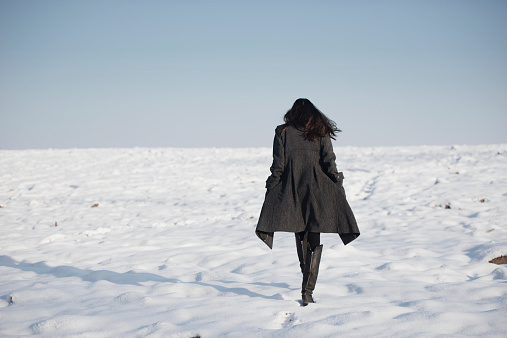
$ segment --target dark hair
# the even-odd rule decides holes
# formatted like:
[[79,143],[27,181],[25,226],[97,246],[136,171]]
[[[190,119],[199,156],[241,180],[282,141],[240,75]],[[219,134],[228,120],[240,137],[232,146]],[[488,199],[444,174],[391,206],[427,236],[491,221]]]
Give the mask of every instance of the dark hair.
[[284,130],[288,127],[291,126],[304,131],[306,140],[313,141],[318,138],[327,136],[335,140],[336,133],[341,132],[341,130],[337,128],[335,122],[328,118],[311,103],[308,99],[300,98],[295,101],[291,109],[284,116],[285,125]]

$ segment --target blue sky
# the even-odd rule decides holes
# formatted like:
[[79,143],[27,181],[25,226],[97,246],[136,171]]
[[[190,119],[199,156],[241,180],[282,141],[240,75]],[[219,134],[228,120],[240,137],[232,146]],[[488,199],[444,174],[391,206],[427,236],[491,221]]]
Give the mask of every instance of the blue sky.
[[30,1],[0,0],[0,149],[99,147],[233,147],[270,146],[275,128],[296,98],[307,97],[343,130],[335,145],[378,146],[507,143],[507,1],[440,0],[434,1],[96,1]]

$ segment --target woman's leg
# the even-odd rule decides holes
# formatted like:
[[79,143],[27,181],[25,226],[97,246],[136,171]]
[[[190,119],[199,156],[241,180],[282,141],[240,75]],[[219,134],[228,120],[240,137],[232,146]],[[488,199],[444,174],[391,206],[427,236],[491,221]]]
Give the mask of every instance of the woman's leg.
[[316,247],[320,245],[320,233],[309,232],[308,235],[308,242],[312,251],[314,251]]
[[300,232],[295,234],[296,245],[298,257],[300,264],[301,272],[304,273],[305,260],[306,256],[307,248],[303,247],[305,232]]
[[[311,257],[311,252],[315,251],[315,248],[320,245],[320,233],[308,232],[310,233],[304,232],[295,233],[296,244],[298,256],[302,273],[304,273],[304,267],[306,263],[306,258],[307,256]],[[304,238],[307,234],[307,246],[310,246],[304,248]]]
[[316,283],[318,274],[322,251],[322,245],[320,245],[320,233],[313,233],[311,232],[307,234],[308,247],[306,254],[304,267],[303,272],[302,295],[302,302],[304,307],[309,303],[314,303],[312,296]]

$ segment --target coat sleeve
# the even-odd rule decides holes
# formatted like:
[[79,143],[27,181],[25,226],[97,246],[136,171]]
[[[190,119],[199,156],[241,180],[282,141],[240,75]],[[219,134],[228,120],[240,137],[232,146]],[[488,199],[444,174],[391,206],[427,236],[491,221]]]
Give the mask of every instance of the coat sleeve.
[[320,143],[321,141],[321,155],[320,153],[321,161],[321,165],[322,169],[327,176],[331,178],[331,180],[341,186],[343,181],[343,173],[338,172],[335,161],[336,157],[332,145],[330,137],[322,137]]
[[284,171],[285,165],[285,151],[281,136],[279,128],[276,129],[273,144],[273,160],[272,164],[270,168],[271,174],[268,178],[266,182],[266,187],[269,191],[279,184],[282,175]]

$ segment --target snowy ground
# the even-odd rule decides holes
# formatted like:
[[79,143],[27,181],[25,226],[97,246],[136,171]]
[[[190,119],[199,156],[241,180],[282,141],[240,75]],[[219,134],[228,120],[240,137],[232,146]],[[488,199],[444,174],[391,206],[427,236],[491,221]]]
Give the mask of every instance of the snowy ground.
[[319,303],[303,307],[299,303],[301,278],[292,234],[276,233],[273,252],[253,235],[264,195],[264,184],[271,163],[270,149],[97,149],[0,151],[0,326],[0,336],[21,335],[99,337],[219,337],[271,337],[364,336],[393,337],[474,336],[505,337],[507,329],[507,266],[488,263],[490,259],[507,254],[507,145],[366,148],[336,147],[338,169],[345,171],[345,189],[363,234],[346,248],[335,234],[323,234],[324,253],[314,299]]

